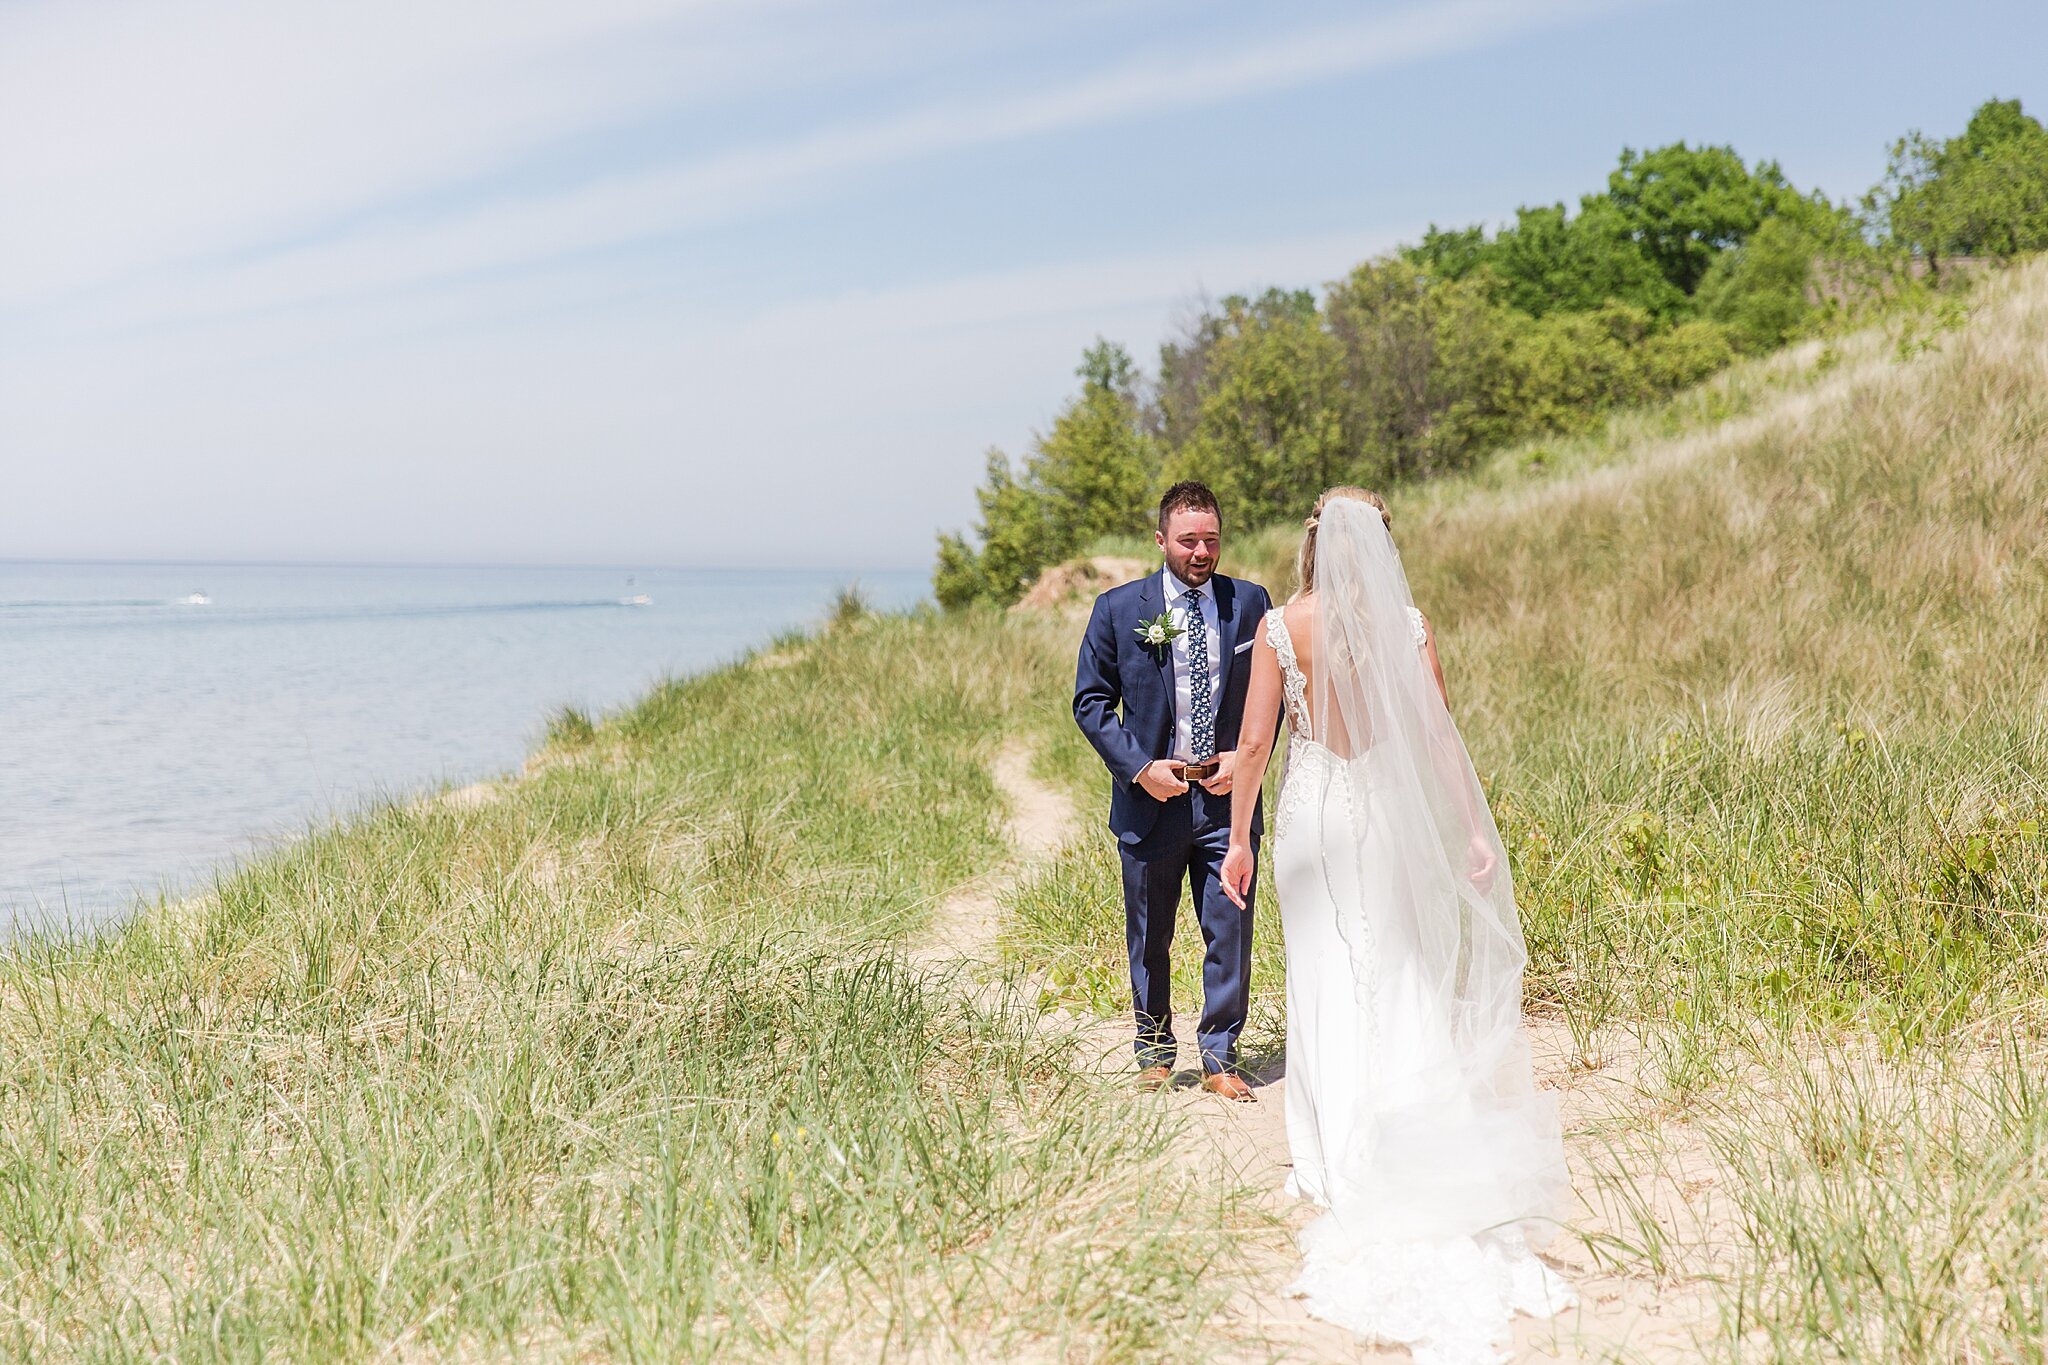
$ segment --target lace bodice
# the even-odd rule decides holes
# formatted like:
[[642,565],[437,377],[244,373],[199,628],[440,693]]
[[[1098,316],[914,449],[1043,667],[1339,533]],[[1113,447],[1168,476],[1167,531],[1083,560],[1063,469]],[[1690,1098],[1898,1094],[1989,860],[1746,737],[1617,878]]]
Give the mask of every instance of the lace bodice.
[[1282,670],[1287,719],[1293,736],[1304,737],[1310,732],[1306,698],[1306,680],[1300,669],[1290,633],[1286,624],[1284,608],[1275,608],[1268,612],[1265,621],[1266,637],[1276,654]]

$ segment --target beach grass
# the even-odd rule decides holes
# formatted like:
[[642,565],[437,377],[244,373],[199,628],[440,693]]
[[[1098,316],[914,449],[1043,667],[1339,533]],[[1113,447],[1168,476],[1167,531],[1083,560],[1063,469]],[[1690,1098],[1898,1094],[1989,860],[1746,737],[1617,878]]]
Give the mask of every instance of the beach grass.
[[0,1353],[17,1358],[366,1360],[383,1358],[866,1359],[913,1353],[1136,1360],[1185,1353],[1220,1291],[1204,1272],[1226,1247],[1232,1209],[1177,1174],[1166,1118],[1089,1079],[1028,1005],[910,961],[901,950],[945,892],[1005,858],[986,758],[1002,734],[1039,723],[1052,635],[1041,622],[877,616],[841,606],[828,630],[782,640],[739,666],[663,686],[618,716],[559,718],[522,781],[370,812],[227,875],[210,895],[84,939],[27,938],[0,957]]

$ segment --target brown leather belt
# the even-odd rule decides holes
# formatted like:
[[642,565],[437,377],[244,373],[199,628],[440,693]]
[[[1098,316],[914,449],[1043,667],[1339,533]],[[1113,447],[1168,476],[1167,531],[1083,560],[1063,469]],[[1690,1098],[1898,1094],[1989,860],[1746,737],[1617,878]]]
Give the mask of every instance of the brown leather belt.
[[1220,768],[1219,761],[1212,759],[1203,763],[1176,765],[1175,775],[1185,782],[1192,783],[1205,780],[1214,775]]

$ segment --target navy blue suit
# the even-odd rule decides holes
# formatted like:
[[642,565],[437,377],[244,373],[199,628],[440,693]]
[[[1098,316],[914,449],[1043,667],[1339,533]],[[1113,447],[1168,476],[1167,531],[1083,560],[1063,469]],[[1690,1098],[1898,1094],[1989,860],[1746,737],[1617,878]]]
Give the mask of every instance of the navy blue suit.
[[[1236,909],[1224,893],[1219,876],[1231,825],[1231,797],[1213,796],[1191,783],[1189,793],[1161,802],[1135,783],[1138,773],[1152,761],[1172,756],[1176,716],[1174,664],[1170,647],[1148,647],[1137,639],[1138,624],[1167,610],[1160,571],[1110,590],[1096,600],[1078,656],[1074,717],[1113,777],[1109,825],[1118,842],[1122,871],[1139,1067],[1176,1063],[1171,1021],[1169,954],[1183,881],[1190,883],[1204,941],[1203,1008],[1197,1035],[1206,1071],[1233,1067],[1248,1008],[1252,936],[1252,911]],[[1223,689],[1215,704],[1215,749],[1219,754],[1236,749],[1250,673],[1251,644],[1271,602],[1264,587],[1217,574],[1213,579],[1218,624],[1213,647],[1225,662]],[[1262,811],[1255,810],[1251,829],[1254,852],[1263,831]]]

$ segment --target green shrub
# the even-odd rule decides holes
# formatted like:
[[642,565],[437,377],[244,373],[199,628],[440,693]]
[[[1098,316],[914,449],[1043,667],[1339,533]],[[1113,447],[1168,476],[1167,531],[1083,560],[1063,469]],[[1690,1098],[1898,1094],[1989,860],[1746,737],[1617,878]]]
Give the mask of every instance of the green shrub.
[[1650,395],[1638,351],[1651,326],[1649,316],[1631,305],[1614,303],[1595,312],[1555,314],[1530,324],[1516,342],[1515,355],[1520,400],[1516,423],[1521,430],[1536,432],[1573,432],[1587,429],[1610,407],[1641,401]]
[[1639,358],[1649,388],[1658,395],[1670,394],[1695,385],[1733,363],[1736,357],[1736,348],[1726,327],[1715,321],[1698,319],[1650,336],[1642,345]]
[[1809,293],[1818,244],[1799,224],[1787,219],[1774,219],[1764,225],[1748,243],[1717,258],[1698,291],[1703,313],[1727,328],[1728,337],[1746,354],[1757,354],[1775,349],[1800,334],[1815,308]]

